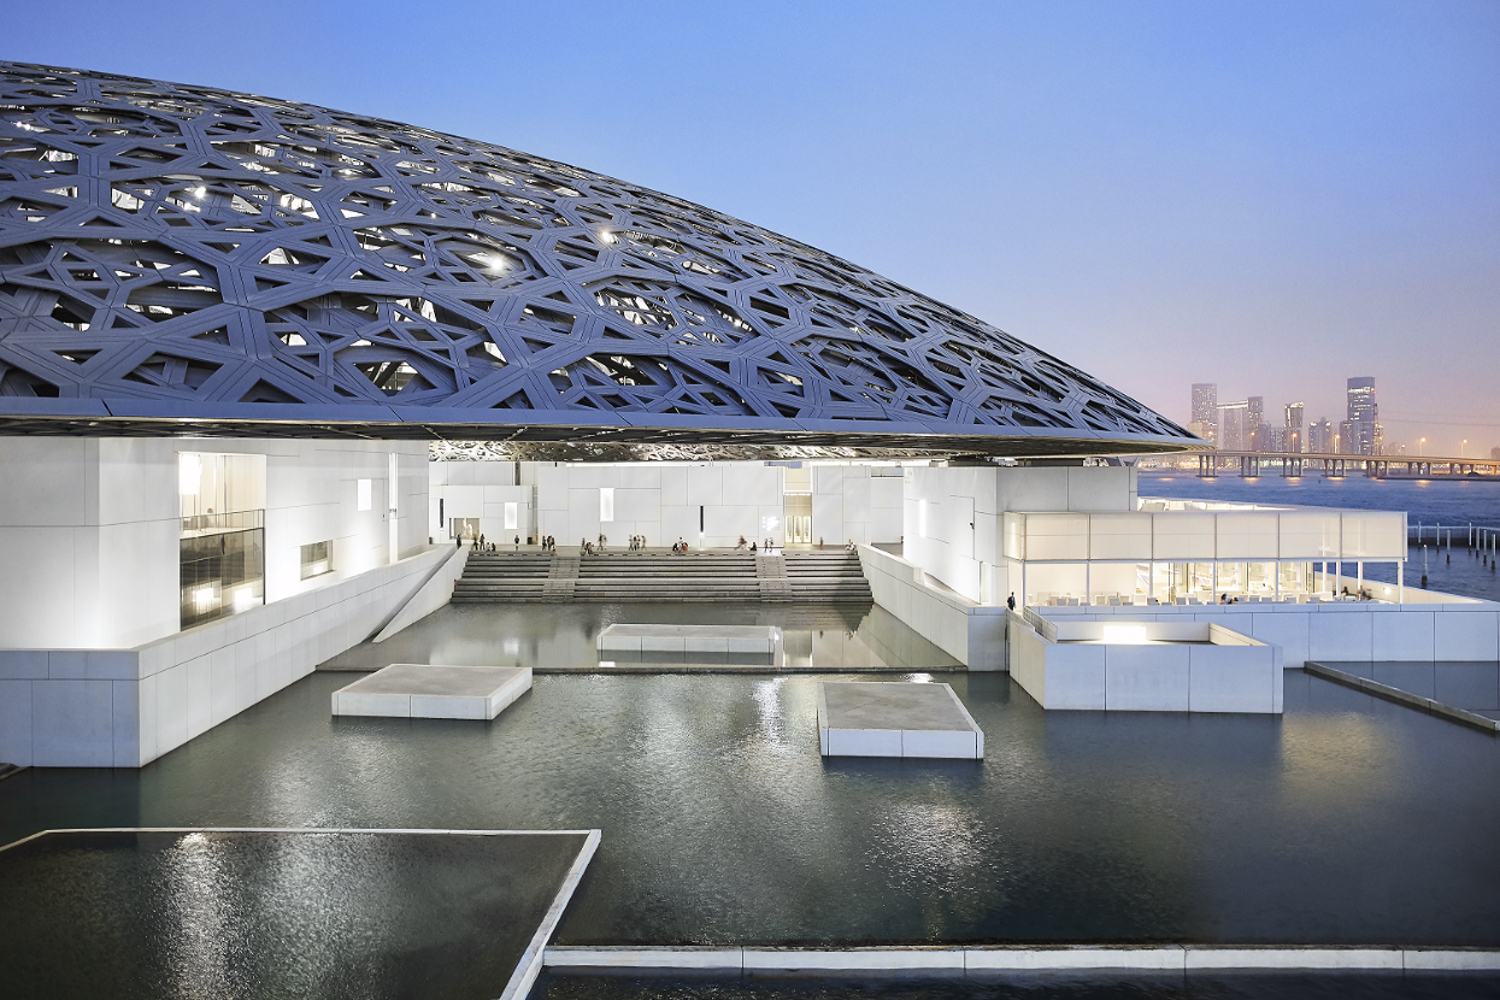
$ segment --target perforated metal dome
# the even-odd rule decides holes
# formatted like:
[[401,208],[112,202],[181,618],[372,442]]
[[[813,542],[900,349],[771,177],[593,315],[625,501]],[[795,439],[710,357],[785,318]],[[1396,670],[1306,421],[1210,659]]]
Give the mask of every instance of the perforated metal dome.
[[1185,430],[1078,370],[978,320],[815,248],[680,199],[524,153],[405,125],[270,98],[72,70],[0,62],[0,433],[307,434],[491,439],[570,449],[665,442],[754,449],[817,448],[1036,455],[1175,451],[1203,444]]

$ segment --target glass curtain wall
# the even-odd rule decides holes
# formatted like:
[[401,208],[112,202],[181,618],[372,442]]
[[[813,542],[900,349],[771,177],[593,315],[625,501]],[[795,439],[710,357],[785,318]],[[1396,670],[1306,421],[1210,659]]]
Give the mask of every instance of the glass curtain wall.
[[180,626],[184,629],[265,603],[264,507],[265,503],[265,457],[261,455],[186,453],[179,454],[180,533],[179,538]]

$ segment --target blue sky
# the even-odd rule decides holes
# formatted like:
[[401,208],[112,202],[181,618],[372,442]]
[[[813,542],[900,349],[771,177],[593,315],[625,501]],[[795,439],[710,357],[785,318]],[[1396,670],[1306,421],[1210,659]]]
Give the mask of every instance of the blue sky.
[[1427,452],[1500,447],[1500,3],[1482,2],[1241,2],[849,3],[389,3],[134,4],[8,2],[0,56],[252,91],[412,122],[566,161],[679,195],[813,243],[968,311],[1095,374],[1170,416],[1186,421],[1190,382],[1218,381],[1222,398],[1264,395],[1268,408],[1305,398],[1311,417],[1340,416],[1346,376],[1376,376],[1389,441],[1429,440]]

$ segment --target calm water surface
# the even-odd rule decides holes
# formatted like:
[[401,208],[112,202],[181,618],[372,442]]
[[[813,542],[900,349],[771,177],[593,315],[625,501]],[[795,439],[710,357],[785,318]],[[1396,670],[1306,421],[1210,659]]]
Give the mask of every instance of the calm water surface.
[[[1044,712],[1004,675],[940,673],[930,667],[911,676],[951,682],[987,735],[984,761],[822,759],[816,747],[816,675],[541,675],[532,691],[492,723],[330,718],[330,696],[350,675],[319,672],[141,770],[29,770],[0,783],[0,841],[55,827],[199,825],[603,830],[603,843],[560,928],[559,941],[573,944],[1170,941],[1500,944],[1500,741],[1294,671],[1287,672],[1285,717]],[[505,630],[524,617],[537,634],[578,628],[567,607],[540,605],[498,614]],[[474,612],[449,609],[424,622],[434,636],[460,630]],[[699,606],[699,619],[765,614],[760,604],[740,610]],[[860,625],[845,612],[823,610],[832,626]],[[825,679],[868,679],[872,674],[827,673]],[[421,653],[414,640],[398,657]]]

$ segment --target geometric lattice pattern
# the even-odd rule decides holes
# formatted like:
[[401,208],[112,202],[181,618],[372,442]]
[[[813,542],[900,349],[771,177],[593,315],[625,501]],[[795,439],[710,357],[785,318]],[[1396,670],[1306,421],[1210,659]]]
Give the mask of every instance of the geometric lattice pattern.
[[313,421],[338,420],[343,407],[374,405],[400,422],[489,428],[486,437],[527,436],[539,423],[569,428],[688,428],[701,439],[783,434],[909,445],[925,435],[971,441],[972,450],[1026,453],[1025,441],[1092,439],[1099,450],[1166,450],[1199,444],[1188,432],[1087,375],[975,319],[812,247],[676,198],[504,148],[409,126],[269,98],[85,72],[0,62],[0,410],[18,397],[58,400],[41,411],[65,414],[69,400],[106,400],[112,413],[171,414],[254,421],[258,404],[291,404]]

